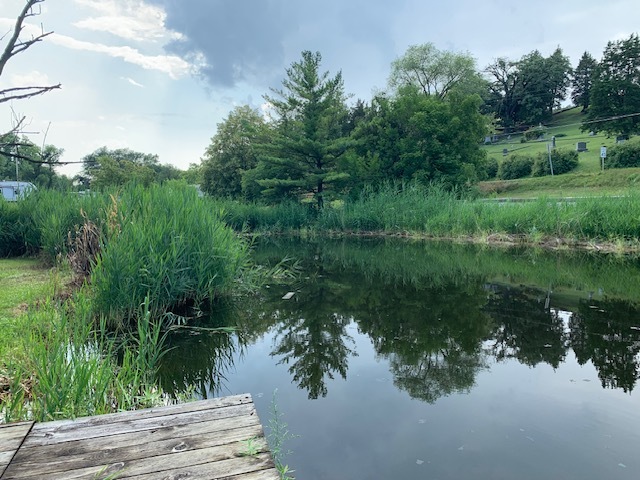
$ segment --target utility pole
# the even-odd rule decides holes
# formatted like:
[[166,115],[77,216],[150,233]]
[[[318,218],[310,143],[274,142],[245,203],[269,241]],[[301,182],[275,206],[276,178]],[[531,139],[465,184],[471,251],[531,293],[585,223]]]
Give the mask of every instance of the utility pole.
[[553,168],[551,152],[551,146],[548,142],[547,144],[548,150],[548,157],[550,166],[551,176],[554,176],[554,172]]
[[[13,156],[14,162],[15,160],[16,177],[16,181],[19,181],[19,160],[17,156]],[[17,147],[14,147],[16,151],[15,153],[17,153]]]

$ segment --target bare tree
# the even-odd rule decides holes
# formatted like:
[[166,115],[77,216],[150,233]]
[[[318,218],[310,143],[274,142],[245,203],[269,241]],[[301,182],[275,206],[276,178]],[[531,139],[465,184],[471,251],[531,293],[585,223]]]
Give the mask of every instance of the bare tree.
[[[36,16],[41,13],[39,8],[35,8],[38,4],[42,3],[46,0],[26,0],[25,6],[19,15],[16,21],[12,32],[7,33],[1,38],[2,40],[11,33],[11,36],[0,58],[0,77],[2,76],[5,67],[11,58],[24,51],[53,33],[52,31],[46,32],[43,29],[40,34],[31,37],[27,39],[20,38],[23,32],[25,19]],[[61,84],[45,86],[28,86],[14,87],[0,90],[0,103],[16,100],[24,99],[43,94],[49,91],[60,88]]]
[[[25,4],[12,29],[0,37],[0,42],[8,38],[7,43],[0,56],[0,79],[3,74],[7,63],[15,56],[23,52],[53,33],[52,31],[46,32],[41,26],[41,32],[37,34],[25,35],[25,21],[30,18],[41,14],[40,4],[46,0],[25,0]],[[0,134],[0,149],[5,150],[12,149],[16,150],[12,155],[36,163],[54,163],[41,159],[37,160],[24,157],[17,152],[18,147],[23,146],[24,141],[19,138],[25,124],[26,117],[17,115],[12,108],[12,128],[8,131]],[[59,83],[54,85],[38,86],[20,86],[0,89],[0,104],[17,100],[27,99],[62,87]]]

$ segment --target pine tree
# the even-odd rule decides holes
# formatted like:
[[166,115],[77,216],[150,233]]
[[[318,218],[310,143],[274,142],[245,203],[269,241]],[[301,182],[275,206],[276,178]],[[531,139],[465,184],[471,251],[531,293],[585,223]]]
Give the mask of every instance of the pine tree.
[[321,58],[320,52],[303,51],[301,61],[295,62],[286,71],[287,77],[282,81],[283,89],[272,89],[274,96],[265,96],[265,100],[271,105],[276,117],[276,133],[271,142],[262,146],[263,170],[272,176],[257,181],[263,188],[263,194],[274,196],[290,194],[311,194],[315,199],[319,209],[323,208],[325,192],[328,187],[345,179],[346,175],[337,172],[336,161],[346,151],[347,143],[343,133],[348,111],[346,107],[342,75],[339,71],[334,77],[329,77],[329,72],[319,73]]
[[572,80],[572,85],[573,89],[571,97],[576,106],[582,106],[582,110],[583,112],[587,110],[590,104],[591,91],[594,73],[597,66],[597,62],[589,53],[585,51],[573,73]]

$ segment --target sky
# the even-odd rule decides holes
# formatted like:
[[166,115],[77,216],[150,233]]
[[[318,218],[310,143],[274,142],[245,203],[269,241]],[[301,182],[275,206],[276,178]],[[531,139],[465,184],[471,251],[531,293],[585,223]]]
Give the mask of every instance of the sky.
[[[599,60],[608,41],[623,39],[640,30],[640,3],[636,0],[540,0],[533,2],[458,0],[435,2],[423,0],[194,0],[44,0],[40,14],[25,27],[23,38],[43,30],[55,33],[10,60],[0,78],[0,88],[61,83],[63,88],[32,99],[0,104],[0,133],[9,130],[14,112],[28,119],[26,130],[34,144],[48,143],[64,149],[63,162],[76,162],[100,147],[125,148],[158,155],[160,162],[184,169],[200,160],[218,125],[234,107],[247,104],[260,109],[264,104],[263,95],[280,86],[287,67],[300,59],[302,50],[321,51],[324,69],[333,74],[342,70],[346,92],[356,99],[370,100],[374,92],[385,89],[392,61],[403,54],[409,46],[431,42],[439,49],[471,53],[481,70],[499,56],[515,60],[536,49],[548,57],[559,45],[575,66],[585,50]],[[8,33],[26,0],[0,0],[0,49],[4,50]],[[71,176],[79,172],[80,164],[60,167],[59,172]]]

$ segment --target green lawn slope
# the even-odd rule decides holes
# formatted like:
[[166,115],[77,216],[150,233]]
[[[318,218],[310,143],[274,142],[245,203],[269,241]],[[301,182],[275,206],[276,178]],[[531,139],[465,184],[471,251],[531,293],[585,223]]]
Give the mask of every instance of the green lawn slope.
[[[577,196],[624,195],[631,191],[640,191],[640,168],[607,170],[601,172],[600,146],[610,147],[615,146],[615,138],[602,133],[592,135],[579,129],[585,117],[578,106],[555,114],[547,127],[545,138],[540,140],[521,143],[522,134],[514,134],[495,144],[483,146],[489,157],[494,157],[500,162],[514,153],[534,156],[541,152],[545,152],[552,136],[556,136],[556,149],[575,149],[577,142],[586,142],[588,151],[579,153],[579,165],[574,172],[556,176],[480,182],[478,186],[482,195],[491,197],[532,198],[543,196]],[[505,148],[510,152],[506,157],[502,153]],[[631,142],[639,142],[640,138],[631,138]]]

